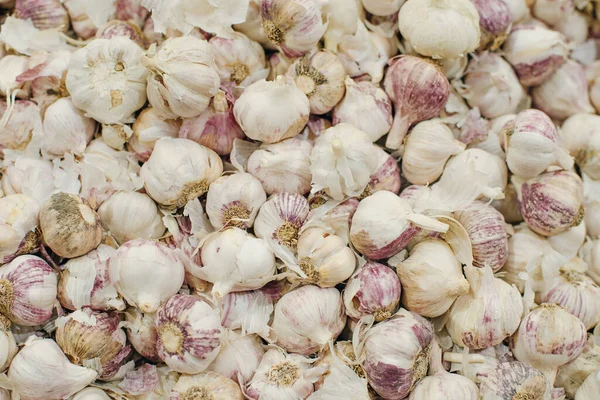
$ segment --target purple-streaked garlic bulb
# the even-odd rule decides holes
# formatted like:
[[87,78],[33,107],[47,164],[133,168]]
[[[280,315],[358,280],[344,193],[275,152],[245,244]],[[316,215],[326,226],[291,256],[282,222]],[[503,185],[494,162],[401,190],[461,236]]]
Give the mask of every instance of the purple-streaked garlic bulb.
[[89,307],[94,310],[116,310],[121,311],[125,309],[125,303],[110,280],[108,271],[109,259],[116,252],[113,248],[102,243],[97,249],[91,251],[85,255],[71,259],[62,266],[58,287],[58,298],[62,306],[70,310],[75,310]]
[[179,291],[184,279],[184,265],[175,251],[155,241],[144,239],[137,239],[123,244],[109,260],[109,276],[120,294],[130,305],[138,307],[142,312],[155,312],[159,306]]
[[394,157],[386,152],[381,148],[377,147],[377,151],[379,154],[379,165],[374,173],[371,175],[369,183],[365,189],[363,196],[370,195],[378,191],[385,190],[397,194],[400,190],[402,182],[398,162]]
[[491,206],[481,202],[476,202],[462,210],[458,211],[453,214],[456,219],[466,230],[469,236],[471,242],[473,257],[473,265],[477,267],[482,267],[489,266],[495,272],[502,268],[506,261],[508,254],[508,238],[506,232],[504,218],[501,213]]
[[582,173],[588,176],[594,180],[600,180],[600,116],[595,114],[583,113],[579,113],[569,117],[561,126],[561,137],[565,147],[567,148],[580,168]]
[[34,27],[40,30],[53,29],[59,29],[65,32],[69,27],[69,16],[66,10],[62,5],[60,0],[16,0],[13,16],[23,20],[31,20]]
[[557,165],[564,169],[570,169],[573,165],[573,160],[566,149],[561,144],[559,135],[553,122],[544,112],[533,109],[529,109],[519,113],[515,119],[507,123],[504,128],[505,139],[504,148],[506,152],[506,160],[508,167],[513,174],[525,179],[530,179],[539,175],[551,166]]
[[33,252],[39,247],[39,235],[36,231],[38,224],[38,217],[40,206],[38,202],[33,198],[29,196],[21,194],[13,194],[0,198],[0,263],[7,263],[14,259],[16,256]]
[[442,111],[449,97],[450,91],[450,84],[441,69],[432,61],[413,56],[400,56],[391,60],[384,82],[384,87],[394,105],[395,114],[393,124],[386,140],[386,147],[393,149],[399,149],[411,125],[415,123],[435,117]]
[[138,25],[127,21],[116,20],[112,20],[107,23],[98,29],[96,33],[96,38],[101,38],[110,39],[114,37],[118,37],[122,36],[130,39],[138,45],[143,46],[143,33]]
[[[177,137],[182,124],[180,119],[165,119],[159,116],[158,111],[150,106],[141,111],[132,127],[133,133],[128,142],[128,150],[132,152],[140,161],[145,162],[149,159],[157,140],[163,137]],[[189,139],[195,140],[192,136]]]
[[218,373],[210,371],[192,375],[183,375],[177,380],[168,397],[172,400],[204,399],[217,400],[244,400],[244,396],[238,384],[232,380]]
[[376,322],[382,321],[392,316],[397,311],[400,300],[401,290],[400,282],[396,273],[390,268],[385,265],[374,262],[368,262],[358,269],[347,282],[343,294],[343,298],[347,315],[356,320],[367,315],[373,315]]
[[233,330],[225,330],[222,338],[220,351],[218,355],[208,368],[208,370],[216,372],[240,384],[243,384],[251,380],[259,366],[265,351],[258,336],[254,335],[245,335]]
[[514,26],[503,47],[505,57],[515,70],[520,81],[525,86],[535,86],[540,84],[550,77],[567,59],[568,49],[565,37],[560,33],[538,25],[531,24]]
[[219,312],[205,300],[196,296],[178,294],[171,297],[157,312],[155,318],[155,325],[158,337],[157,342],[158,355],[169,367],[178,372],[190,374],[194,374],[204,371],[217,356],[221,346],[222,328],[220,322]]
[[266,290],[256,290],[252,291],[232,292],[223,297],[219,303],[222,317],[221,321],[221,325],[225,328],[233,330],[241,330],[241,332],[249,334],[258,333],[262,336],[268,335],[268,325],[273,309],[273,304],[274,298],[268,294]]
[[123,21],[128,21],[136,24],[141,27],[143,26],[149,15],[150,11],[142,5],[142,0],[116,0],[116,5],[115,19]]
[[535,18],[549,25],[556,25],[569,14],[574,11],[574,0],[536,0],[532,6],[532,13]]
[[387,399],[404,399],[426,375],[429,365],[429,357],[434,335],[432,323],[414,313],[401,309],[390,318],[373,326],[366,334],[364,340],[364,347],[358,357],[363,360],[363,367],[370,385],[378,394]]
[[312,285],[306,285],[284,294],[275,306],[274,317],[271,326],[271,339],[279,346],[288,351],[304,355],[308,355],[322,350],[331,340],[335,340],[344,328],[346,321],[346,316],[341,294],[336,288],[322,288]]
[[349,123],[368,134],[372,141],[374,142],[389,132],[393,122],[392,109],[392,104],[387,94],[377,85],[369,81],[365,81],[355,82],[351,77],[346,77],[345,84],[346,90],[344,98],[335,106],[332,115],[332,123],[336,125],[340,123]]
[[521,212],[525,221],[531,230],[543,236],[550,236],[564,231],[580,224],[584,217],[583,196],[583,184],[581,178],[573,171],[551,171],[542,174],[519,185],[514,178],[521,205]]
[[124,327],[126,328],[127,340],[140,355],[149,360],[156,363],[160,362],[161,360],[158,354],[157,345],[157,333],[155,325],[155,313],[143,313],[135,307],[130,307],[124,312],[125,320]]
[[523,311],[523,304],[521,296],[516,287],[510,285],[499,278],[495,278],[490,267],[479,268],[468,266],[464,270],[470,285],[470,292],[459,297],[450,310],[446,327],[455,344],[475,350],[483,349],[500,344],[517,330]]
[[479,13],[479,20],[481,35],[480,47],[496,50],[502,45],[508,34],[512,24],[512,20],[510,10],[507,4],[502,0],[473,0],[473,4]]
[[57,294],[57,274],[45,261],[38,257],[29,255],[23,255],[0,267],[0,313],[18,325],[33,326],[42,325],[51,318]]
[[533,105],[538,109],[544,112],[553,119],[563,120],[577,113],[593,113],[594,109],[589,100],[588,93],[588,84],[585,76],[584,69],[577,61],[569,60],[558,69],[554,73],[551,77],[532,90]]
[[361,253],[367,257],[374,260],[384,259],[396,254],[405,247],[414,236],[423,229],[444,232],[448,229],[448,226],[434,219],[420,214],[414,213],[407,200],[400,198],[396,194],[382,190],[362,200],[352,218],[350,233],[350,238],[354,247]]
[[26,100],[17,100],[12,104],[10,114],[4,118],[7,111],[7,105],[5,101],[0,101],[0,113],[4,119],[4,128],[0,131],[0,155],[3,154],[5,149],[19,150],[27,147],[33,139],[32,134],[34,130],[39,129],[41,121],[40,107],[32,101]]
[[127,345],[125,331],[120,327],[121,317],[115,313],[90,312],[78,310],[64,317],[60,317],[56,322],[56,342],[71,361],[75,364],[85,366],[88,361],[98,358],[102,369],[99,380],[109,380],[115,376],[121,368],[124,361],[131,351],[131,347]]
[[585,347],[587,340],[585,325],[576,317],[557,305],[544,303],[526,315],[523,319],[516,333],[511,337],[510,346],[515,357],[520,361],[536,368],[544,374],[549,381],[553,384],[559,367],[572,361],[578,357]]
[[476,378],[480,381],[480,395],[482,400],[527,399],[551,399],[552,386],[546,377],[538,370],[524,363],[516,361],[499,363],[492,371],[479,373]]
[[276,46],[273,45],[267,37],[262,27],[262,21],[260,7],[261,0],[249,0],[248,9],[245,21],[233,25],[235,30],[244,34],[250,39],[261,44],[262,47],[269,50],[276,50]]
[[496,200],[491,203],[493,207],[497,209],[503,216],[506,223],[514,224],[522,222],[523,218],[521,214],[520,209],[517,192],[514,185],[509,182],[504,192],[505,198],[500,200]]

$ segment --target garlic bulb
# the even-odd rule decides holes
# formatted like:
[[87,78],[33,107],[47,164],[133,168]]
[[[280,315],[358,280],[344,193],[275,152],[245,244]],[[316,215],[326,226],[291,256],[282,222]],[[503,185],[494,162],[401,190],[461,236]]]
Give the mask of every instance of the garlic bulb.
[[204,372],[204,373],[192,375],[184,375],[179,378],[173,387],[170,395],[170,399],[175,400],[200,399],[205,398],[213,400],[243,400],[244,398],[239,386],[232,380],[224,376],[214,372]]
[[216,372],[238,383],[242,384],[251,380],[258,368],[265,352],[257,335],[243,335],[235,331],[224,331],[221,343],[221,348],[219,353],[215,360],[209,365],[208,370]]
[[175,118],[180,117],[191,118],[197,116],[208,107],[211,98],[217,93],[220,83],[220,79],[217,72],[212,48],[208,43],[192,36],[186,36],[166,40],[155,53],[151,50],[148,56],[142,56],[141,61],[150,71],[147,82],[148,101],[164,118]]
[[378,153],[367,134],[348,124],[340,124],[328,129],[316,139],[311,155],[312,193],[322,190],[334,199],[341,200],[348,196],[356,196],[361,194],[369,182],[371,174],[375,171],[378,165]]
[[518,181],[513,178],[519,197],[521,205],[521,212],[527,225],[534,231],[540,235],[549,236],[565,231],[571,227],[579,225],[583,219],[584,209],[582,205],[583,197],[583,185],[581,179],[575,172],[567,171],[552,171],[541,174],[537,177],[524,182],[519,186]]
[[111,20],[99,28],[96,33],[96,38],[101,38],[110,39],[116,37],[124,37],[128,38],[140,46],[143,46],[143,33],[138,25],[127,21]]
[[108,124],[110,125],[103,124],[101,130],[102,139],[107,145],[116,150],[122,150],[125,143],[127,143],[129,139],[133,134],[133,130],[129,125],[121,124]]
[[392,316],[397,310],[400,301],[401,287],[397,274],[390,268],[385,265],[374,262],[367,262],[354,273],[347,282],[343,294],[343,298],[347,315],[356,320],[367,315],[373,315],[376,322],[382,321]]
[[156,242],[145,239],[137,239],[123,244],[110,259],[109,266],[109,276],[119,293],[129,304],[137,307],[143,312],[155,312],[161,304],[179,291],[184,279],[184,267],[174,250]]
[[511,13],[508,5],[502,0],[475,0],[473,3],[478,12],[481,34],[481,38],[480,47],[496,50],[502,45],[508,34],[512,25]]
[[569,398],[575,398],[575,393],[585,380],[589,376],[600,368],[600,347],[594,344],[593,341],[588,340],[588,344],[580,356],[573,361],[559,368],[555,383],[555,387],[564,387],[566,393]]
[[96,39],[72,55],[66,77],[66,85],[74,105],[85,112],[88,116],[104,124],[121,123],[126,122],[134,112],[141,108],[146,101],[146,78],[149,71],[141,64],[142,49],[130,39],[123,37],[117,37],[110,39]]
[[590,18],[586,13],[575,10],[569,13],[557,24],[553,27],[560,32],[571,42],[577,45],[583,45],[587,40],[590,27]]
[[403,174],[411,183],[416,184],[425,185],[434,182],[441,176],[447,161],[450,157],[457,154],[465,149],[466,145],[455,139],[453,133],[444,123],[439,120],[431,120],[417,123],[405,140],[403,157],[402,158],[402,170]]
[[345,0],[332,0],[322,5],[322,14],[327,15],[327,28],[323,36],[324,48],[334,52],[338,49],[342,37],[356,33],[360,25],[365,25],[361,21],[365,19],[365,11],[360,0],[347,1]]
[[[144,181],[144,186],[150,197],[162,206],[171,209],[181,208],[191,200],[207,192],[210,184],[222,174],[223,168],[221,158],[213,151],[188,139],[162,137],[156,143],[150,159],[141,167],[140,176]],[[179,157],[172,156],[177,153]]]
[[473,256],[473,265],[480,268],[488,266],[495,272],[502,268],[505,263],[508,256],[508,238],[506,233],[504,217],[496,209],[489,205],[480,202],[476,202],[464,209],[456,212],[453,215],[456,219],[466,230],[470,238]]
[[585,273],[592,278],[597,285],[600,280],[600,240],[595,240],[590,240],[581,247],[579,254],[581,258],[588,264],[588,269]]
[[[288,138],[295,136],[300,133],[308,121],[310,110],[309,99],[295,84],[286,81],[286,77],[278,76],[275,81],[260,80],[247,87],[234,105],[234,115],[237,122],[244,132],[249,138],[267,143],[276,143]],[[258,103],[261,107],[255,107]]]
[[28,92],[27,87],[24,82],[18,82],[17,77],[27,71],[29,67],[29,57],[17,55],[5,55],[0,60],[0,72],[2,72],[2,77],[0,80],[0,92],[4,97],[16,93],[19,98],[27,98]]
[[577,256],[579,250],[585,242],[586,234],[586,229],[585,222],[583,222],[578,225],[570,228],[564,232],[548,237],[547,239],[551,246],[566,259],[570,260]]
[[194,374],[204,371],[217,356],[221,345],[222,328],[218,311],[201,298],[188,295],[174,295],[156,312],[155,323],[158,336],[157,341],[158,354],[163,361],[174,370],[181,373]]
[[280,48],[287,57],[296,57],[308,52],[315,47],[323,35],[326,29],[326,25],[323,20],[320,8],[321,4],[316,0],[261,0],[260,4],[261,8],[262,26],[267,37],[272,43]]
[[275,298],[279,298],[279,292],[275,296],[266,289],[251,291],[232,292],[222,298],[219,304],[222,316],[221,323],[222,326],[231,330],[239,330],[246,335],[256,333],[264,337],[268,337],[268,325],[273,309],[273,302]]
[[139,26],[143,26],[145,21],[148,17],[150,13],[142,4],[142,0],[116,0],[115,7],[116,5],[115,15],[115,19],[122,21],[128,21],[134,23]]
[[17,345],[13,333],[8,329],[11,322],[4,317],[5,316],[0,316],[0,371],[3,372],[8,368],[12,360],[18,351]]
[[565,146],[573,157],[583,173],[595,180],[600,179],[600,157],[597,156],[600,152],[600,116],[593,114],[583,113],[579,113],[571,116],[561,125],[561,137]]
[[226,226],[232,226],[244,229],[249,228],[252,226],[260,208],[266,200],[266,195],[260,181],[255,178],[250,174],[246,173],[235,173],[237,174],[223,176],[212,183],[207,195],[206,207],[206,211],[214,228],[220,229]]
[[155,313],[143,313],[134,307],[130,307],[124,313],[126,322],[124,326],[126,330],[128,341],[139,354],[151,361],[156,362],[160,362],[161,360],[158,354],[157,345],[157,333],[155,325]]
[[573,161],[568,152],[561,144],[556,128],[550,118],[543,112],[532,109],[528,109],[518,114],[516,118],[505,125],[505,140],[506,162],[511,172],[521,178],[530,179],[539,175],[552,165],[558,165],[564,169],[570,169],[573,165]]
[[181,120],[164,119],[159,116],[159,111],[151,107],[147,107],[138,116],[132,128],[134,132],[128,142],[128,149],[133,152],[138,159],[143,162],[148,161],[157,140],[163,137],[177,138],[181,125]]
[[512,67],[499,54],[491,52],[485,52],[472,59],[469,63],[464,80],[464,88],[461,93],[471,107],[478,107],[482,115],[487,118],[495,118],[515,112],[525,96],[525,92],[518,79]]
[[[358,354],[359,359],[364,359],[363,367],[370,385],[382,397],[392,399],[404,399],[425,376],[429,366],[429,355],[433,339],[433,327],[430,322],[418,315],[405,310],[401,308],[398,312],[389,319],[375,325],[366,333],[364,340],[364,350]],[[390,379],[391,375],[395,379]]]
[[46,0],[42,1],[36,0],[16,0],[15,2],[14,17],[25,20],[30,20],[37,29],[42,30],[56,28],[63,30],[67,30],[69,25],[69,17],[67,12],[62,5],[60,0]]
[[574,10],[574,5],[573,0],[536,0],[532,7],[532,12],[534,17],[549,25],[554,25],[558,23]]
[[597,394],[600,390],[600,369],[589,375],[577,391],[575,396],[575,400],[592,400]]
[[519,361],[527,363],[541,371],[552,384],[557,372],[557,368],[573,360],[579,356],[585,346],[587,337],[584,325],[578,318],[570,314],[558,305],[550,304],[542,304],[524,317],[516,333],[511,337],[510,346],[514,355]]
[[480,381],[480,394],[482,400],[528,399],[527,398],[551,399],[552,386],[540,371],[526,364],[515,361],[500,363],[493,371],[477,374]]
[[310,167],[310,155],[314,146],[309,141],[296,138],[290,138],[274,144],[264,144],[251,154],[248,160],[247,171],[261,182],[265,191],[269,195],[282,192],[295,193],[305,195],[310,191],[312,175]]
[[381,148],[377,147],[377,150],[379,154],[379,165],[374,173],[371,175],[369,183],[366,188],[363,196],[369,195],[381,190],[386,190],[396,194],[399,192],[402,183],[399,166],[397,160],[391,155],[386,152]]
[[271,340],[285,350],[303,355],[308,355],[322,350],[330,340],[335,340],[345,326],[346,317],[340,292],[334,288],[322,288],[312,285],[306,285],[285,294],[276,304],[270,335]]
[[392,109],[392,104],[387,94],[377,85],[369,81],[355,82],[351,77],[346,77],[345,84],[345,97],[335,107],[332,114],[332,121],[335,126],[341,123],[347,123],[353,125],[360,130],[368,134],[373,143],[390,131],[393,122]]
[[32,400],[44,398],[68,398],[94,381],[98,374],[95,370],[71,364],[58,345],[52,339],[42,339],[35,337],[31,337],[19,353],[14,358],[9,369],[8,378],[13,387],[13,396],[19,396],[24,400]]
[[45,244],[49,246],[53,252],[62,257],[71,258],[83,255],[97,247],[101,242],[103,233],[99,218],[95,211],[87,205],[77,196],[62,192],[54,194],[42,205],[39,216],[42,235]]
[[103,390],[98,388],[92,387],[88,387],[76,393],[72,398],[72,400],[109,400],[111,399],[107,393]]
[[162,214],[160,214],[156,205],[148,195],[136,192],[120,191],[114,194],[99,207],[98,214],[104,226],[119,243],[124,243],[130,240],[139,239],[157,239],[161,237],[165,231],[165,227],[162,220]]
[[424,239],[418,243],[410,250],[408,259],[394,265],[402,286],[402,303],[407,309],[425,317],[436,317],[445,313],[459,296],[465,295],[469,290],[469,284],[462,274],[461,266],[449,245],[441,239]]
[[[22,100],[16,100],[11,107],[12,111],[7,111],[8,107],[5,101],[0,102],[0,113],[4,125],[0,132],[0,155],[6,149],[22,150],[27,148],[33,140],[35,134],[41,127],[41,118],[40,109],[34,101]],[[4,113],[9,112],[9,114]]]
[[568,53],[568,49],[564,36],[560,33],[538,25],[530,24],[532,25],[517,25],[512,31],[505,42],[503,48],[506,59],[514,68],[521,83],[525,86],[535,86],[540,84],[550,77],[565,61]]
[[516,287],[508,284],[502,280],[494,277],[490,267],[479,268],[467,266],[465,272],[471,288],[470,292],[459,297],[450,310],[446,327],[453,341],[458,345],[472,349],[482,349],[499,344],[517,330],[523,311],[523,304],[521,296]]
[[577,113],[584,112],[593,113],[594,109],[589,100],[588,93],[588,86],[583,67],[575,61],[567,60],[563,65],[554,72],[551,77],[532,90],[533,105],[554,119],[563,120]]
[[427,0],[423,1],[408,1],[400,10],[398,21],[400,31],[403,37],[409,41],[414,50],[420,54],[437,59],[443,58],[454,59],[465,56],[479,46],[480,38],[479,14],[472,2],[467,0],[456,0],[448,1]]
[[102,243],[98,248],[82,256],[70,259],[63,267],[58,286],[58,298],[62,306],[70,310],[75,310],[90,307],[95,310],[116,310],[121,311],[125,309],[125,303],[110,280],[108,271],[109,259],[116,252],[113,248]]
[[395,13],[399,11],[402,6],[405,2],[405,0],[361,0],[361,2],[366,11],[373,15],[380,16],[387,16]]
[[[386,74],[384,85],[385,90],[394,104],[395,113],[392,127],[386,141],[386,147],[393,149],[399,149],[407,132],[412,124],[435,117],[441,112],[449,98],[450,88],[448,80],[438,66],[433,62],[422,58],[411,56],[401,56],[390,61],[390,66]],[[417,3],[428,7],[429,0],[422,2],[414,2],[405,4],[420,7]],[[453,0],[461,2],[465,0]],[[402,10],[407,9],[403,6]]]
[[587,234],[594,239],[600,237],[600,225],[598,217],[600,212],[600,197],[598,197],[598,190],[600,190],[599,184],[583,173],[584,193],[585,221]]
[[308,97],[310,105],[310,112],[314,114],[324,114],[330,111],[344,96],[345,89],[344,84],[344,79],[346,75],[344,68],[334,53],[329,52],[325,50],[321,50],[311,55],[297,59],[288,69],[286,73],[286,78],[293,80],[298,88]]
[[37,201],[29,196],[21,194],[13,194],[0,198],[0,263],[8,263],[18,255],[30,253],[36,249],[39,245],[39,235],[36,231],[40,207]]
[[267,37],[262,27],[261,9],[260,0],[249,0],[248,9],[244,21],[234,24],[233,28],[238,32],[242,33],[250,39],[259,43],[264,48],[270,50],[275,50],[276,48]]

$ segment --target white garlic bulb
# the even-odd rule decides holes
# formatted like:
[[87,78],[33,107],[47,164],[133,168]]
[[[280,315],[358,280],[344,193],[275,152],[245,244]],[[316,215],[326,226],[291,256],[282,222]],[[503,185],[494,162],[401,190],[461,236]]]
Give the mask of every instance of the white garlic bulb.
[[126,329],[127,336],[127,340],[140,355],[149,360],[157,363],[161,361],[157,349],[157,333],[155,325],[155,313],[143,313],[138,309],[134,307],[128,307],[124,314],[126,323],[122,323]]
[[98,388],[92,387],[88,387],[76,393],[72,398],[72,400],[109,400],[111,399],[107,393],[103,390]]
[[152,153],[157,140],[163,137],[169,137],[174,138],[178,137],[179,130],[181,126],[181,120],[169,119],[164,119],[159,115],[159,111],[151,107],[148,107],[141,111],[132,127],[133,133],[128,142],[127,148],[142,162],[146,162]]
[[579,357],[578,357],[573,361],[559,368],[555,383],[555,387],[563,387],[566,393],[569,398],[575,398],[576,392],[588,376],[592,374],[600,368],[600,346],[597,346],[594,341],[588,339],[587,345]]
[[562,124],[560,133],[564,145],[573,157],[583,173],[595,180],[600,179],[600,157],[597,156],[600,152],[600,116],[594,114],[584,113],[578,113],[571,116]]
[[[182,207],[191,200],[207,192],[210,184],[222,174],[223,166],[220,157],[213,151],[188,139],[162,137],[156,143],[150,159],[141,167],[140,176],[144,181],[144,185],[150,197],[164,207],[174,209]],[[178,157],[173,157],[173,154],[178,154]]]
[[514,361],[500,363],[491,371],[482,373],[477,376],[480,381],[480,394],[482,400],[504,400],[509,399],[530,398],[551,399],[552,385],[545,376],[538,370],[524,363]]
[[548,237],[548,241],[555,250],[568,260],[572,259],[577,256],[579,250],[585,242],[586,236],[586,224],[582,221],[579,225],[572,227],[561,233]]
[[565,18],[570,13],[574,10],[574,4],[573,0],[536,0],[532,7],[532,12],[534,17],[549,25],[555,25]]
[[27,90],[24,82],[17,82],[17,77],[29,69],[29,57],[20,55],[6,55],[0,59],[0,72],[2,72],[2,77],[0,80],[0,93],[5,96],[11,95],[16,92],[19,97],[27,97]]
[[146,79],[149,71],[141,64],[142,49],[130,39],[123,37],[116,37],[111,39],[96,39],[72,55],[66,77],[66,85],[74,105],[84,111],[86,115],[104,124],[123,123],[146,102]]
[[402,6],[405,2],[405,0],[361,0],[363,7],[370,13],[377,16],[387,16],[395,13],[399,11]]
[[243,384],[250,381],[257,370],[265,351],[258,336],[254,335],[245,335],[233,330],[224,330],[221,342],[221,348],[218,355],[208,368],[208,370],[216,372],[238,383]]
[[583,173],[584,196],[584,200],[585,216],[584,216],[587,234],[593,239],[600,237],[600,225],[598,217],[600,212],[600,198],[598,195],[600,188],[599,181],[592,180],[589,176]]
[[0,316],[0,372],[4,372],[9,366],[12,360],[18,351],[17,345],[13,333],[9,330],[10,321],[5,318],[4,316]]
[[308,121],[310,110],[310,105],[307,97],[293,82],[287,82],[285,77],[279,76],[273,81],[260,80],[247,87],[234,105],[234,116],[240,127],[249,138],[267,143],[276,143],[288,138],[295,136],[300,133]]
[[327,28],[323,36],[324,48],[335,53],[341,40],[346,35],[352,35],[359,29],[359,25],[365,25],[361,23],[365,18],[365,12],[360,0],[347,1],[345,0],[332,0],[322,5],[322,13],[327,15]]
[[591,400],[595,398],[600,390],[600,370],[597,370],[588,376],[581,386],[577,391],[575,395],[575,400]]
[[103,140],[107,145],[116,150],[122,150],[125,143],[127,143],[129,139],[133,134],[133,130],[129,125],[123,124],[103,124],[101,130],[101,135]]
[[170,395],[170,399],[175,400],[200,399],[203,397],[213,400],[243,400],[244,398],[239,386],[232,380],[224,376],[214,372],[205,372],[198,374],[181,376],[173,387]]
[[35,231],[38,224],[38,216],[40,209],[39,203],[33,198],[29,196],[21,194],[13,194],[0,198],[0,263],[8,263],[17,256],[21,254],[26,254],[36,249],[39,245],[39,236]]
[[208,107],[211,98],[217,93],[220,83],[220,79],[216,69],[212,47],[206,42],[191,35],[166,40],[153,55],[151,50],[149,55],[141,58],[143,64],[150,70],[147,86],[148,99],[151,105],[165,118],[175,118],[180,117],[191,118],[197,116]]
[[161,304],[179,291],[184,279],[184,266],[174,250],[156,242],[145,239],[137,239],[123,244],[110,259],[109,266],[109,276],[119,293],[129,304],[137,307],[144,312],[155,312]]

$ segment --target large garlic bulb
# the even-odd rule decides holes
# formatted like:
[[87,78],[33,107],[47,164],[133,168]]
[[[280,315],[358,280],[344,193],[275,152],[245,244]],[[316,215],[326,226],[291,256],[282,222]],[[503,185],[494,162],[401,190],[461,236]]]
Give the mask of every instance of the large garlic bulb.
[[21,194],[14,194],[0,198],[0,263],[6,263],[11,261],[15,257],[21,254],[26,254],[32,251],[39,246],[39,236],[35,231],[38,224],[38,217],[40,206],[38,202],[33,198],[29,196]]

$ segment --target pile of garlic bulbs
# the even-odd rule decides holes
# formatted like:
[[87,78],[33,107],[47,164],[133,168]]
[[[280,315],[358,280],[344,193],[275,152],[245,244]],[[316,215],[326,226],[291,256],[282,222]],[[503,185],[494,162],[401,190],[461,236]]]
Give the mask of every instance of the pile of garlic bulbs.
[[587,0],[0,0],[0,271],[0,400],[178,399],[183,400],[438,400],[600,400],[600,1]]

